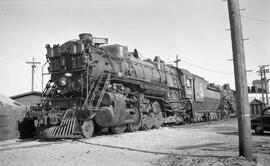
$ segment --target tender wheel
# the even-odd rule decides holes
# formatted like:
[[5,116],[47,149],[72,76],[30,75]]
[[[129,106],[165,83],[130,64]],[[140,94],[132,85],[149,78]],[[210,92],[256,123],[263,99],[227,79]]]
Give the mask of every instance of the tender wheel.
[[137,111],[135,115],[134,113],[134,122],[129,124],[128,125],[127,129],[129,129],[127,130],[131,132],[138,131],[141,126],[141,117],[138,111]]
[[92,120],[86,120],[88,121],[84,121],[82,127],[82,131],[83,135],[85,138],[89,138],[92,137],[94,130],[94,124]]
[[124,133],[127,127],[125,126],[118,126],[114,127],[111,127],[112,132],[115,134],[119,134]]
[[163,122],[163,120],[162,113],[160,112],[154,116],[154,125],[153,123],[154,128],[158,128],[156,129],[160,128]]
[[261,126],[256,126],[255,129],[255,133],[258,134],[263,134],[264,132],[263,127]]
[[144,115],[143,118],[142,123],[142,127],[144,130],[148,130],[152,128],[154,124],[154,120],[153,116],[149,115]]

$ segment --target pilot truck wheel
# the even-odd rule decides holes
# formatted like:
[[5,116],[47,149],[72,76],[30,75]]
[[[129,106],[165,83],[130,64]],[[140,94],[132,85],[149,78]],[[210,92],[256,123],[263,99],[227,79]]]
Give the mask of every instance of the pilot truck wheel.
[[87,120],[83,122],[82,129],[83,136],[86,138],[88,138],[92,137],[94,130],[94,124],[92,120]]

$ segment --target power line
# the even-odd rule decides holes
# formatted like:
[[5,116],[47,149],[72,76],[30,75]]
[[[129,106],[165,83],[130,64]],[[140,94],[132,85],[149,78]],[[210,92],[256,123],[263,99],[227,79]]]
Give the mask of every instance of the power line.
[[270,23],[270,21],[268,20],[261,19],[253,17],[241,15],[241,17],[247,19],[257,21],[266,23]]
[[190,65],[194,67],[196,67],[203,70],[216,73],[221,74],[227,75],[231,75],[233,73],[229,73],[221,71],[214,70],[210,69],[197,65],[195,65],[183,60],[182,58],[181,61]]

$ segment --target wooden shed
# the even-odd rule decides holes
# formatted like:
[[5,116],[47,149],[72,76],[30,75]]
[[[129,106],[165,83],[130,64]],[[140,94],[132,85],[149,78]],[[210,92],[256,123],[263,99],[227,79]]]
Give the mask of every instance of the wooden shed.
[[265,108],[266,104],[263,102],[257,99],[255,99],[251,101],[250,104],[251,117],[254,117],[260,115],[263,109]]

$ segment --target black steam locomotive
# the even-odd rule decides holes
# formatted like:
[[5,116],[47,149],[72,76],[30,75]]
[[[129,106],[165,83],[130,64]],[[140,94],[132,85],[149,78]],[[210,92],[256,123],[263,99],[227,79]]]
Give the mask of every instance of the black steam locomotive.
[[[93,37],[91,34],[79,34],[80,40],[72,40],[60,45],[46,45],[47,52],[46,57],[49,64],[48,70],[51,77],[43,92],[40,105],[32,108],[24,120],[19,126],[22,135],[32,134],[33,131],[38,134],[48,138],[70,138],[91,137],[94,131],[106,128],[110,129],[113,133],[121,133],[127,130],[132,132],[141,129],[147,130],[153,128],[159,128],[162,124],[171,123],[175,124],[182,123],[207,120],[217,120],[235,113],[235,100],[234,93],[226,83],[224,86],[217,86],[209,83],[201,77],[195,75],[184,69],[178,68],[171,65],[166,65],[158,56],[153,60],[141,60],[136,49],[132,52],[128,51],[127,47],[120,45],[106,45],[109,39]],[[31,130],[28,130],[29,124],[32,124]]]

